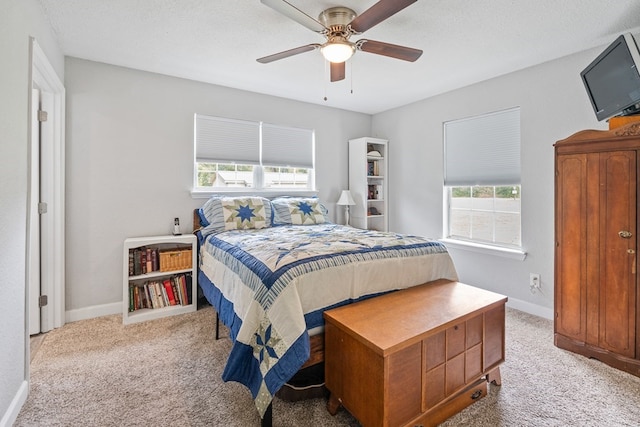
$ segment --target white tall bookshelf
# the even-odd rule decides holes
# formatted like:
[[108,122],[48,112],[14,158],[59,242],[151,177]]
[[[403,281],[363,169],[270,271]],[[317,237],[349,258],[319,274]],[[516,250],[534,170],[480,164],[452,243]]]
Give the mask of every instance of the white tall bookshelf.
[[356,138],[349,141],[349,189],[356,204],[350,208],[350,225],[358,228],[383,231],[388,231],[388,140],[369,137]]

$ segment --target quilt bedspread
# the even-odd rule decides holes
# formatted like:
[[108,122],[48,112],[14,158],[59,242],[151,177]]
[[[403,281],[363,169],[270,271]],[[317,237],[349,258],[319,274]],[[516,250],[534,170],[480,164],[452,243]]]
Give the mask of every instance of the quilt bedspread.
[[243,383],[251,390],[258,412],[263,416],[275,393],[309,358],[309,330],[323,325],[322,312],[327,309],[393,290],[416,285],[439,278],[458,279],[451,257],[441,243],[421,237],[359,229],[332,224],[308,226],[281,226],[256,230],[233,230],[210,235],[202,244],[199,279],[208,298],[230,330],[233,346],[223,374],[223,380]]

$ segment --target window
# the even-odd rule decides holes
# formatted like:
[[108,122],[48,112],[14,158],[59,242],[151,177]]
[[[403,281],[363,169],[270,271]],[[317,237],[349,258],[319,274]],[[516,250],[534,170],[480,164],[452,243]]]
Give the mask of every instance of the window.
[[218,189],[226,187],[247,188],[254,187],[253,173],[254,165],[245,165],[222,163],[197,162],[197,187],[209,187]]
[[312,130],[288,127],[264,123],[206,116],[195,114],[195,163],[194,186],[196,190],[232,191],[247,188],[254,190],[285,189],[312,190],[314,185],[314,134]]
[[516,249],[521,248],[521,210],[520,163],[520,108],[514,108],[498,112],[444,123],[445,176],[444,181],[445,198],[448,212],[444,229],[446,238]]
[[264,181],[264,188],[298,188],[307,189],[309,186],[309,169],[303,168],[270,167],[269,167],[263,167]]
[[510,247],[520,247],[520,185],[515,186],[482,186],[448,187],[449,215],[449,229],[448,238],[473,241],[490,244],[504,245]]

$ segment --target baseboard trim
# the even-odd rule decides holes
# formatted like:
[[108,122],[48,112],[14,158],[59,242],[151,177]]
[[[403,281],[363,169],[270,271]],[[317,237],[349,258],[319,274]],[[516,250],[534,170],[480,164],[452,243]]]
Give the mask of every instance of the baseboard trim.
[[7,410],[0,421],[0,427],[8,427],[12,426],[15,422],[17,418],[22,407],[26,401],[28,396],[29,385],[28,381],[23,381]]
[[67,323],[109,315],[118,314],[122,314],[122,303],[121,302],[99,305],[98,305],[72,310],[65,311],[65,320]]
[[555,317],[553,315],[554,311],[552,309],[534,304],[521,300],[509,297],[508,301],[506,305],[511,308],[525,312],[534,315],[551,320]]

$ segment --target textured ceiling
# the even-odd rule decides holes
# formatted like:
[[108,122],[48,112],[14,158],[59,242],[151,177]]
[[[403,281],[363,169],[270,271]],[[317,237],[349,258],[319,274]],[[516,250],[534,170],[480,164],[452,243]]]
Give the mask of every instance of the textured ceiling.
[[[359,51],[347,64],[346,80],[329,84],[328,70],[319,51],[312,51],[268,64],[256,63],[257,58],[311,43],[322,43],[324,38],[255,0],[39,0],[58,38],[59,45],[65,55],[355,111],[373,114],[493,77],[611,42],[622,32],[631,31],[637,36],[640,28],[640,0],[420,0],[352,40],[364,38],[422,49],[424,53],[415,64]],[[287,0],[314,18],[328,7],[345,6],[361,13],[373,5],[377,0],[347,0],[335,1]]]

